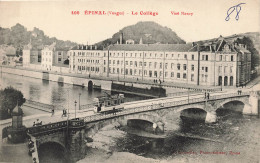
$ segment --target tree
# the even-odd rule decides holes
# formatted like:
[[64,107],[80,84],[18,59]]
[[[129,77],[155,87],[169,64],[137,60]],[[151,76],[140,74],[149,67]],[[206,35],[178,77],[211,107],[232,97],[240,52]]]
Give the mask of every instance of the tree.
[[69,59],[65,59],[67,60],[64,60],[64,64],[67,64],[68,66],[69,62]]
[[16,105],[21,106],[25,101],[25,99],[21,91],[17,90],[12,87],[8,87],[3,90],[0,90],[0,119],[6,119],[11,117],[11,114]]

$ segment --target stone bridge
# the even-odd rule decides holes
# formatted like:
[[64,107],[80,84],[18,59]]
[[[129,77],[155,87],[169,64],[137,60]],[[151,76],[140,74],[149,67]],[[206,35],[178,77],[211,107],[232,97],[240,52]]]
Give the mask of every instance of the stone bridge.
[[[184,99],[176,101],[171,101],[171,98],[162,98],[158,103],[154,102],[149,105],[142,106],[130,108],[124,110],[115,114],[99,114],[91,116],[85,117],[84,119],[86,126],[86,135],[91,136],[97,132],[100,129],[107,125],[116,122],[118,122],[123,125],[127,125],[129,120],[141,120],[146,121],[151,123],[150,130],[152,130],[152,124],[156,124],[158,132],[164,132],[164,127],[167,126],[171,126],[177,118],[179,118],[182,111],[189,109],[196,109],[205,112],[205,122],[208,123],[216,122],[216,110],[224,107],[224,105],[227,105],[236,111],[242,112],[243,114],[247,114],[254,115],[258,114],[257,97],[256,93],[252,92],[244,92],[240,94],[234,93],[224,94],[213,96],[206,100],[203,96],[201,97],[189,99]],[[243,106],[237,108],[234,106],[234,102],[238,102]],[[172,128],[168,127],[166,128]]]
[[[240,94],[234,93],[221,94],[213,96],[206,100],[203,95],[198,95],[191,99],[185,99],[177,100],[173,98],[165,98],[155,99],[147,105],[142,106],[132,105],[137,107],[127,108],[117,113],[105,114],[97,114],[79,119],[75,119],[34,127],[28,128],[28,134],[35,138],[38,151],[41,151],[41,146],[47,143],[54,143],[59,145],[63,151],[64,155],[67,156],[74,162],[85,157],[85,137],[91,137],[100,129],[107,125],[117,122],[123,125],[129,125],[127,124],[145,126],[148,131],[154,130],[154,124],[156,124],[156,129],[157,133],[161,133],[165,131],[165,127],[169,129],[169,128],[173,127],[173,124],[183,111],[189,109],[196,109],[205,112],[205,122],[216,122],[216,110],[228,104],[233,105],[232,102],[239,102],[244,106],[236,110],[242,112],[245,114],[258,114],[258,95],[254,92],[244,92]],[[144,103],[142,100],[140,103]]]

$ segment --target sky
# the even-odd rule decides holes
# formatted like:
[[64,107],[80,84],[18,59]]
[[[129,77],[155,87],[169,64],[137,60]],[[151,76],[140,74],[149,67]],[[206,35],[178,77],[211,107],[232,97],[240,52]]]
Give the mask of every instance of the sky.
[[[83,44],[93,44],[108,38],[111,38],[113,34],[117,32],[121,29],[126,26],[135,24],[141,21],[153,21],[161,25],[172,29],[181,38],[188,42],[209,39],[217,37],[248,32],[253,32],[260,31],[260,0],[171,0],[86,0],[76,1],[68,0],[48,1],[44,0],[38,1],[33,0],[25,1],[18,1],[0,0],[0,27],[9,28],[19,23],[26,27],[28,31],[36,27],[44,31],[45,34],[51,37],[55,37],[62,40],[68,40]],[[116,15],[85,15],[85,10],[90,11],[103,11],[107,14],[109,11],[118,12],[124,12],[124,15],[114,16]],[[237,13],[236,9],[230,16],[229,22],[224,19],[227,17],[227,10],[231,7],[241,3],[245,3],[238,6],[237,10],[241,9],[239,13],[239,20],[235,19]],[[149,15],[140,15],[140,11],[159,13],[155,16]],[[181,12],[192,13],[192,15],[182,15]],[[72,14],[72,11],[79,11],[79,15]],[[178,13],[180,15],[172,15],[171,12]],[[136,13],[139,15],[133,15],[132,12]]]

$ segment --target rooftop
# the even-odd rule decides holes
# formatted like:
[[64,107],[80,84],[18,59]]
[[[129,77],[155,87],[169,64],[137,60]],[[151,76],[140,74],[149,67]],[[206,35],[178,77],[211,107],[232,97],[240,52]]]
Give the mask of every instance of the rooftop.
[[197,48],[192,46],[192,44],[114,44],[116,45],[111,45],[104,50],[118,51],[154,51],[158,51],[175,52],[184,52],[197,51]]

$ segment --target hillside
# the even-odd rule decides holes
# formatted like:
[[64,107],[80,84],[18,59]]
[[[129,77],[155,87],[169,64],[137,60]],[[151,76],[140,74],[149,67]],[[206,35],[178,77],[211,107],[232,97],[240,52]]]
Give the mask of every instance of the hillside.
[[142,38],[142,42],[145,44],[152,44],[156,43],[167,44],[178,44],[176,43],[182,44],[186,42],[183,40],[173,31],[170,28],[164,27],[154,22],[139,22],[136,24],[125,27],[113,35],[112,38],[107,39],[95,44],[100,48],[108,46],[110,44],[115,44],[119,41],[120,33],[123,33],[123,42],[124,44],[126,40],[131,39],[135,41],[135,44],[139,44],[140,39]]
[[53,37],[51,38],[45,35],[43,31],[35,27],[34,27],[33,31],[27,31],[27,29],[19,23],[9,29],[10,28],[4,28],[0,27],[0,45],[3,44],[12,45],[17,49],[22,49],[24,45],[27,45],[30,41],[31,38],[32,45],[35,47],[42,48],[43,45],[49,45],[55,41],[58,48],[65,47],[72,47],[78,45],[75,43],[70,41],[66,41],[58,40],[57,38]]

